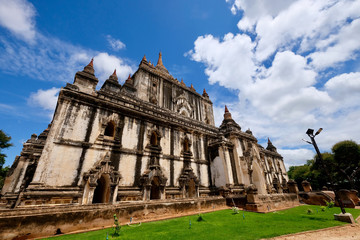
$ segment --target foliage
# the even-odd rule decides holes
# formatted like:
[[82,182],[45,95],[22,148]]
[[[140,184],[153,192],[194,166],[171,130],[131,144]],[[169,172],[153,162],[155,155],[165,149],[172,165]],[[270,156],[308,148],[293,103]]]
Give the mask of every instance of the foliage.
[[338,171],[339,182],[344,176],[352,188],[355,188],[356,180],[359,180],[360,166],[360,146],[356,142],[352,141],[343,141],[336,144],[332,147],[332,151],[334,155],[334,160],[336,167]]
[[333,201],[327,202],[326,200],[326,204],[327,208],[332,208],[336,205],[335,204]]
[[0,189],[2,189],[6,175],[9,169],[8,167],[3,168],[3,165],[5,162],[6,155],[1,152],[3,148],[4,149],[5,149],[13,145],[14,144],[10,143],[11,137],[9,136],[1,130],[0,131]]
[[13,145],[14,144],[10,143],[11,137],[9,136],[1,130],[0,131],[0,167],[1,169],[4,163],[5,163],[5,159],[6,155],[2,153],[1,154],[2,149],[5,149]]
[[239,211],[238,207],[232,207],[233,214],[238,214],[239,212]]
[[313,160],[308,160],[307,163],[302,166],[291,166],[288,172],[289,178],[293,179],[297,182],[299,189],[302,189],[301,182],[306,180],[311,183],[312,188],[315,190],[321,190],[323,186],[329,187],[330,180],[327,174],[330,174],[335,184],[338,184],[338,188],[353,189],[360,191],[360,147],[355,141],[342,141],[335,144],[332,148],[332,152],[330,153],[326,152],[321,154],[324,162],[325,168],[321,165],[317,155]]
[[[189,216],[170,219],[168,220],[143,223],[140,229],[127,226],[122,227],[120,237],[109,237],[109,239],[139,239],[143,240],[150,239],[231,239],[235,238],[244,240],[269,238],[281,235],[336,226],[347,224],[346,223],[334,220],[333,214],[341,212],[339,208],[335,207],[323,212],[316,213],[317,206],[305,206],[305,205],[282,211],[278,211],[279,214],[270,214],[272,213],[263,214],[251,212],[246,212],[246,220],[243,219],[242,214],[231,215],[232,210],[223,210],[202,214],[207,221],[201,222],[196,221],[198,215],[190,216],[192,224],[192,228],[188,230]],[[52,240],[69,239],[80,239],[93,240],[104,239],[109,229],[102,229],[102,230],[70,235],[64,235],[50,239]],[[346,211],[351,213],[355,219],[360,215],[360,210],[356,209],[346,209]],[[314,214],[309,215],[305,212],[309,208],[313,210]]]
[[204,219],[202,215],[203,214],[198,214],[197,222],[198,221],[199,222],[204,221]]
[[114,233],[112,234],[113,238],[115,235],[115,237],[120,235],[120,231],[121,227],[118,221],[118,219],[115,213],[114,215],[114,224],[115,226],[113,227]]
[[321,206],[320,208],[323,213],[326,209],[326,207],[325,206]]
[[306,212],[308,213],[306,214],[312,214],[313,212],[313,210],[309,208],[308,208]]

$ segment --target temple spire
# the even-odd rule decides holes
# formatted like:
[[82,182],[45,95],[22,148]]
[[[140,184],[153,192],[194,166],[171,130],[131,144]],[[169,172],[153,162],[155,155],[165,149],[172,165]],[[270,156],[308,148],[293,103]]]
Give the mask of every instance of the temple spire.
[[143,56],[142,61],[147,61],[146,56],[145,54],[144,57]]
[[115,81],[118,82],[118,78],[116,73],[116,69],[115,69],[112,75],[109,76],[109,80]]
[[277,152],[277,149],[276,148],[272,143],[268,137],[268,144],[266,149],[273,152]]
[[94,58],[93,57],[88,65],[89,66],[93,67],[93,62]]
[[159,56],[158,61],[156,66],[160,66],[164,67],[162,60],[162,54],[163,53],[159,52]]
[[84,72],[94,75],[94,71],[95,73],[93,66],[93,59],[94,61],[93,57],[90,62],[86,67],[85,65],[83,72]]
[[225,109],[224,118],[225,120],[232,119],[231,113],[229,111],[226,105],[225,104]]
[[125,82],[125,83],[130,84],[132,84],[132,80],[131,75],[130,73],[126,81]]
[[204,88],[202,96],[208,98],[209,97],[205,89],[206,88]]

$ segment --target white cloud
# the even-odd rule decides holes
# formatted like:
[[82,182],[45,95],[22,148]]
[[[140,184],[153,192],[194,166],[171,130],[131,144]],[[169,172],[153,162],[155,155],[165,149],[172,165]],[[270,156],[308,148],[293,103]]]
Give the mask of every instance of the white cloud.
[[57,101],[59,90],[61,89],[57,88],[53,87],[53,88],[45,90],[41,89],[34,93],[31,93],[28,102],[30,105],[40,107],[45,110],[53,112],[55,109]]
[[349,25],[344,26],[337,34],[330,35],[327,39],[318,42],[317,46],[320,50],[313,53],[308,56],[312,59],[312,64],[317,68],[322,69],[333,66],[337,63],[346,61],[350,59],[356,59],[357,55],[356,51],[360,49],[360,19],[352,21]]
[[332,78],[326,82],[324,87],[329,93],[331,97],[335,100],[335,104],[331,106],[330,110],[333,112],[339,110],[337,109],[355,107],[359,106],[360,100],[360,72],[354,72],[350,73],[345,73]]
[[112,50],[117,51],[125,48],[127,46],[124,43],[117,39],[114,39],[111,35],[107,35],[106,38],[108,42],[108,43],[112,49]]
[[23,38],[28,41],[32,41],[35,37],[36,33],[35,28],[35,22],[34,18],[36,13],[35,9],[32,4],[24,0],[0,0],[0,25],[8,30],[14,34],[19,38]]
[[108,78],[114,71],[115,68],[120,82],[124,82],[127,79],[128,75],[134,73],[134,68],[131,66],[126,64],[122,59],[112,55],[110,55],[107,53],[98,53],[94,58],[94,68],[96,72],[95,72],[99,77],[102,81]]
[[250,1],[244,0],[235,0],[232,6],[231,10],[234,15],[237,11],[242,11],[244,15],[242,19],[239,21],[238,25],[239,29],[244,30],[249,30],[253,28],[253,27],[261,17],[268,16],[274,16],[278,15],[281,11],[285,9],[295,1],[293,0],[274,0],[270,1],[264,0],[254,0]]
[[188,52],[192,59],[196,61],[205,63],[206,67],[205,73],[209,76],[209,80],[210,84],[218,83],[222,86],[229,88],[236,89],[251,82],[251,77],[254,73],[256,69],[253,59],[253,49],[256,45],[251,42],[250,36],[238,34],[234,35],[230,33],[225,35],[222,40],[215,38],[211,35],[207,35],[203,37],[198,37],[194,44],[194,50]]
[[304,112],[307,112],[319,108],[324,104],[331,103],[331,100],[327,93],[318,90],[312,86],[316,82],[315,78],[317,74],[306,66],[306,61],[302,56],[296,55],[292,52],[287,51],[285,52],[278,52],[274,58],[272,66],[268,69],[264,70],[266,73],[261,73],[267,77],[259,78],[252,84],[242,87],[241,91],[245,94],[246,98],[250,100],[254,106],[263,113],[278,121],[294,121],[304,116]]
[[302,165],[304,164],[306,160],[310,160],[314,158],[315,154],[315,152],[311,150],[303,148],[298,148],[300,149],[278,149],[278,152],[287,160],[284,162],[288,170],[289,166],[297,166]]
[[[251,129],[260,142],[270,137],[283,154],[287,164],[303,164],[314,155],[313,151],[307,149],[301,139],[307,137],[305,131],[309,128],[323,127],[324,131],[317,138],[321,151],[329,151],[333,144],[344,139],[351,139],[360,142],[360,125],[356,124],[360,116],[360,76],[358,65],[340,65],[350,60],[359,61],[360,0],[320,0],[275,1],[257,0],[234,0],[231,10],[235,15],[239,10],[241,18],[238,24],[241,33],[227,33],[222,40],[211,35],[200,36],[194,43],[194,48],[187,53],[195,61],[203,63],[210,84],[216,83],[227,88],[238,90],[238,101],[221,100],[221,96],[217,96],[213,106],[217,125],[221,124],[224,104],[227,104],[235,121],[241,125],[242,130]],[[326,82],[326,77],[337,73],[331,69],[346,73],[334,77]]]
[[35,79],[49,81],[56,81],[71,82],[76,71],[80,70],[90,61],[91,57],[95,55],[94,51],[84,49],[62,41],[58,39],[46,37],[38,33],[37,41],[31,45],[24,42],[13,39],[10,39],[0,36],[0,68],[3,72],[14,75],[24,75]]
[[21,41],[6,38],[0,36],[0,69],[4,72],[14,75],[24,75],[35,79],[47,81],[59,81],[72,83],[75,73],[82,70],[89,62],[92,57],[94,57],[95,74],[100,79],[100,84],[108,78],[116,68],[120,80],[125,80],[129,73],[133,73],[134,67],[123,59],[119,57],[102,52],[98,52],[90,49],[85,49],[60,40],[55,38],[44,36],[38,33],[37,41],[32,44],[28,44]]
[[[317,0],[300,0],[296,1],[278,0],[273,1],[261,0],[252,1],[246,0],[236,0],[233,5],[233,11],[243,11],[243,16],[238,25],[239,29],[245,31],[253,31],[257,36],[257,40],[258,44],[256,53],[257,59],[261,61],[265,60],[281,47],[284,50],[290,50],[298,45],[300,52],[305,52],[314,49],[318,41],[325,40],[332,34],[340,33],[345,26],[360,17],[360,1],[348,0],[343,1],[329,0],[315,1]],[[358,48],[355,43],[351,44],[355,49],[349,49],[350,54]],[[353,34],[350,39],[358,39]],[[348,59],[346,58],[340,61]]]

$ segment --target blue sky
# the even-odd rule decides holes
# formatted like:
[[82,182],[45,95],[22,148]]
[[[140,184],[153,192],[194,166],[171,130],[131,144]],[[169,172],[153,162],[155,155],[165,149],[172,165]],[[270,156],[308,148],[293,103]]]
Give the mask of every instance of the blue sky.
[[0,0],[0,128],[12,136],[13,147],[5,151],[8,157],[5,165],[10,165],[21,150],[23,142],[33,133],[40,134],[51,120],[59,89],[72,81],[75,73],[80,70],[94,57],[95,74],[100,80],[99,86],[116,68],[121,84],[136,68],[145,53],[147,59],[156,63],[159,51],[162,51],[164,64],[173,76],[184,81],[188,85],[192,84],[199,93],[205,88],[214,104],[216,124],[221,124],[225,103],[244,131],[250,128],[263,146],[269,137],[284,157],[287,166],[303,164],[314,155],[312,148],[302,141],[308,128],[325,128],[317,138],[321,150],[328,151],[336,141],[350,139],[360,142],[360,64],[359,58],[360,40],[360,1],[342,0],[275,0],[163,1],[53,1]]

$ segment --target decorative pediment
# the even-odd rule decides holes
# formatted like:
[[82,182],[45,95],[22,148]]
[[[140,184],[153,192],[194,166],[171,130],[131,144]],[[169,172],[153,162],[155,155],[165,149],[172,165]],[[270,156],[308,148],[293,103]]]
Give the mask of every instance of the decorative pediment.
[[189,168],[184,168],[183,173],[180,175],[179,179],[179,183],[180,187],[187,186],[189,185],[191,179],[193,179],[195,184],[195,186],[199,186],[199,182],[200,182],[196,175],[194,174],[193,169]]
[[193,115],[193,108],[191,104],[188,101],[185,95],[186,94],[181,94],[181,95],[174,99],[175,107],[175,111],[178,113],[187,117],[192,117]]
[[114,167],[110,165],[111,163],[109,153],[106,153],[105,157],[101,160],[96,163],[95,164],[93,168],[92,168],[83,175],[84,183],[89,182],[90,186],[96,186],[97,184],[97,180],[104,174],[108,174],[110,179],[110,184],[113,185],[117,185],[121,179],[121,175],[119,171],[114,171]]
[[167,179],[163,173],[162,173],[161,169],[157,168],[159,169],[151,169],[153,170],[148,169],[144,172],[140,179],[140,185],[143,186],[151,186],[151,183],[154,178],[154,177],[158,177],[159,181],[159,185],[163,187],[165,187],[167,180]]

